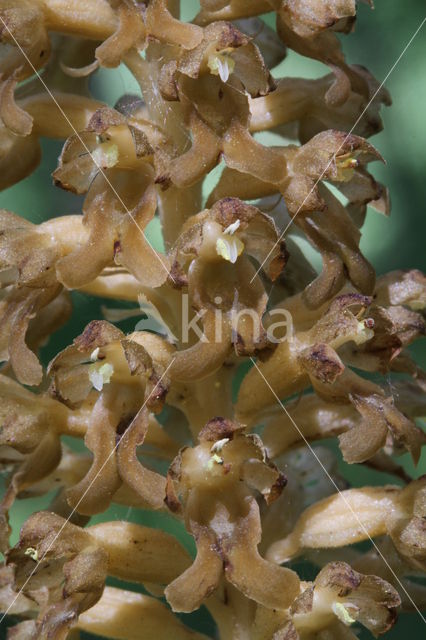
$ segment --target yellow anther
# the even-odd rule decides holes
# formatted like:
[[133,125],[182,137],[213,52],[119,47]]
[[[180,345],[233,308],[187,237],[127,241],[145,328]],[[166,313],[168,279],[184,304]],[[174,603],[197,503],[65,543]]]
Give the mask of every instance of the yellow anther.
[[208,59],[207,65],[213,75],[219,75],[220,79],[225,83],[228,81],[229,77],[233,72],[235,67],[235,61],[226,53],[217,52],[210,55]]

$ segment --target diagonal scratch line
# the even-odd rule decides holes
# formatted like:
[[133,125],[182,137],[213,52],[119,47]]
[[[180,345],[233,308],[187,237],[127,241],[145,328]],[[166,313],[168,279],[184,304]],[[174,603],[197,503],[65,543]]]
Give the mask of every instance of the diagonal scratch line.
[[[0,619],[0,625],[23,591],[30,580],[37,570],[39,566],[43,561],[50,550],[74,514],[78,509],[79,506],[112,457],[116,452],[122,440],[126,434],[126,431],[118,440],[113,449],[98,471],[95,476],[74,507],[68,517],[62,525],[50,544],[42,556],[37,562],[33,569]],[[162,380],[176,359],[173,358],[144,402],[139,411],[143,410],[151,397],[159,386]]]
[[66,113],[58,102],[40,74],[27,55],[2,17],[0,15],[0,20],[29,65],[60,112],[82,145],[89,155],[110,188],[145,240],[154,255],[161,264],[168,275],[174,281],[174,279],[166,265],[155,250],[139,224],[131,212],[128,208],[100,165],[96,160],[92,153],[70,120]]
[[357,126],[389,78],[426,22],[426,16],[422,21],[385,77],[352,127],[337,150],[334,153],[323,171],[305,198],[280,235],[276,242],[267,255],[251,279],[250,283],[252,283],[276,247],[281,241],[308,199],[312,193],[316,188],[330,167],[335,161],[338,153],[346,143]]
[[365,526],[356,513],[343,493],[341,492],[336,483],[325,467],[313,448],[300,429],[264,375],[253,358],[249,358],[258,372],[263,379],[265,383],[272,393],[280,406],[289,419],[312,454],[315,458],[345,504],[357,521],[362,530],[368,538],[398,583],[425,624],[426,624],[426,620],[406,589],[368,532]]

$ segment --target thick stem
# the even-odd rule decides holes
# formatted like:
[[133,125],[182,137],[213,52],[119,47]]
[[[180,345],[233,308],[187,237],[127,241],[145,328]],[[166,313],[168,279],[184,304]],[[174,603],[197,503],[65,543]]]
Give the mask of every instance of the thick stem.
[[[189,133],[185,126],[181,104],[177,102],[167,102],[161,96],[158,85],[159,70],[157,61],[167,55],[165,48],[153,42],[147,49],[146,60],[142,59],[138,52],[132,51],[126,56],[125,63],[137,81],[141,89],[143,97],[148,109],[149,118],[165,131],[175,148],[175,152],[180,155],[187,151],[191,144]],[[198,212],[201,208],[202,191],[201,182],[186,189],[179,189],[170,185],[166,190],[158,189],[159,206],[164,240],[167,249],[171,247],[177,238],[183,223],[189,216]]]
[[196,633],[179,622],[164,605],[153,597],[110,587],[106,587],[102,597],[96,605],[80,615],[77,624],[79,629],[99,636],[121,640],[139,640],[143,638],[161,640],[172,638],[176,640],[207,640],[206,636]]
[[250,123],[250,131],[252,132],[268,130],[278,126],[302,118],[312,101],[311,93],[315,85],[313,81],[290,78],[281,80],[276,90],[267,95],[249,100],[251,116]]
[[43,0],[43,7],[47,29],[97,40],[104,40],[115,32],[117,24],[117,17],[107,0]]

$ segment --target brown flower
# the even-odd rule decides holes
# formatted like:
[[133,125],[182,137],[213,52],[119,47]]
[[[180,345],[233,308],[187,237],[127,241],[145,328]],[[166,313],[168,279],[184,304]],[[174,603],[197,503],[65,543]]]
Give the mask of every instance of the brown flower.
[[200,314],[203,324],[204,338],[191,347],[177,352],[170,373],[172,379],[183,381],[203,377],[220,367],[229,354],[232,344],[239,355],[254,353],[266,346],[266,337],[261,318],[266,310],[266,291],[248,257],[252,256],[260,263],[271,280],[275,280],[285,265],[286,257],[285,245],[278,242],[277,232],[273,221],[259,210],[236,199],[229,198],[217,202],[213,207],[189,219],[171,253],[173,280],[182,287],[187,285],[191,304]]
[[191,611],[199,607],[204,598],[217,588],[223,571],[228,581],[250,598],[267,606],[283,609],[289,605],[298,591],[299,582],[296,573],[267,562],[260,556],[257,549],[261,535],[259,509],[252,490],[260,492],[268,503],[278,497],[285,483],[283,476],[266,458],[260,440],[255,436],[242,435],[240,426],[222,418],[216,418],[205,426],[199,434],[200,444],[193,448],[184,449],[172,465],[168,476],[167,503],[173,511],[183,510],[187,527],[194,537],[197,545],[197,556],[192,566],[166,588],[166,596],[173,609],[179,611]]
[[343,562],[335,562],[326,565],[318,574],[313,584],[306,589],[295,601],[291,608],[292,622],[300,637],[318,630],[332,626],[336,618],[344,625],[349,626],[358,621],[365,626],[376,636],[383,634],[392,627],[396,620],[396,610],[401,601],[397,592],[391,585],[380,578],[372,575],[363,575],[355,571],[347,564]]
[[158,411],[162,406],[167,391],[168,383],[165,374],[172,358],[173,347],[153,334],[135,333],[126,338],[122,332],[106,322],[94,322],[88,325],[82,335],[52,361],[49,367],[49,373],[52,378],[51,393],[72,406],[80,404],[91,395],[92,405],[90,420],[85,436],[85,444],[94,454],[92,466],[82,480],[75,486],[67,490],[67,500],[80,513],[89,515],[106,509],[123,482],[137,492],[151,507],[160,508],[164,499],[165,480],[161,475],[142,466],[136,456],[136,447],[143,443],[149,424],[149,411]]

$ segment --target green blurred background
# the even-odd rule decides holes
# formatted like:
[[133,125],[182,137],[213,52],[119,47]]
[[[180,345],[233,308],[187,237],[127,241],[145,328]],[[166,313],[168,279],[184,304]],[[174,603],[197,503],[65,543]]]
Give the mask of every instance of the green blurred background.
[[[426,110],[426,23],[395,68],[385,84],[393,97],[393,106],[383,110],[384,131],[371,139],[386,160],[387,165],[373,164],[371,169],[376,178],[389,187],[392,201],[392,216],[388,218],[370,210],[360,246],[379,274],[394,269],[417,268],[425,270],[424,234],[426,229],[425,212],[426,150],[425,120]],[[355,34],[341,38],[348,61],[366,66],[380,82],[385,78],[426,15],[426,0],[377,0],[374,12],[366,4],[360,3]],[[54,216],[80,212],[82,199],[54,187],[51,178],[61,147],[60,143],[43,140],[43,161],[40,167],[26,180],[0,194],[0,207],[13,211],[37,223]],[[73,292],[74,318],[54,336],[43,352],[46,361],[76,336],[90,320],[101,317],[100,306],[105,302]],[[138,93],[138,87],[123,67],[116,70],[99,70],[92,80],[92,90],[95,96],[112,105],[125,93]],[[167,530],[178,536],[193,553],[193,543],[177,522],[166,516],[113,506],[107,513],[92,519],[97,522],[106,520],[124,518]],[[290,51],[285,61],[274,72],[275,76],[318,77],[329,71],[323,65],[303,58]],[[386,637],[397,639],[408,633],[411,639],[424,637],[424,623],[415,613],[401,616],[399,622]],[[50,495],[38,501],[19,501],[12,510],[13,542],[17,540],[20,525],[33,510],[44,508],[49,504]],[[342,462],[340,471],[355,485],[393,481],[354,465],[350,468]],[[189,617],[183,616],[188,624],[208,632],[214,629],[206,611],[201,611]],[[182,0],[183,19],[189,19],[197,13],[198,1]],[[426,457],[424,453],[417,469],[413,469],[405,455],[403,464],[415,476],[426,472]],[[158,247],[162,246],[158,223],[150,227],[151,241]],[[415,357],[424,360],[425,351],[416,346]],[[134,328],[121,323],[122,330]],[[363,631],[360,638],[372,637]],[[270,16],[265,16],[266,21],[271,25]],[[125,585],[132,590],[136,585]]]

